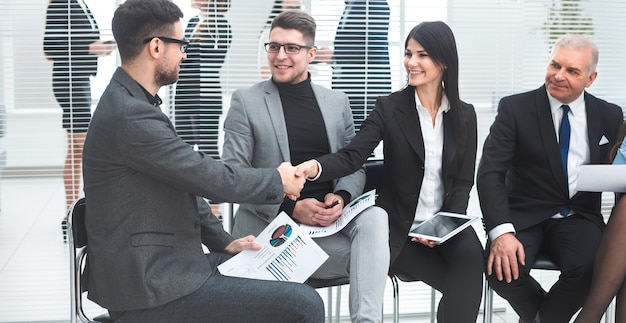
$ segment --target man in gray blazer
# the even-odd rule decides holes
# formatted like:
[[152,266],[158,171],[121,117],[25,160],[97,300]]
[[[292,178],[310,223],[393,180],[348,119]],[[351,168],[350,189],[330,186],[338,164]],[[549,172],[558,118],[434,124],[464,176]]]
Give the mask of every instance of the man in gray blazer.
[[[234,93],[225,123],[225,140],[222,159],[227,164],[251,167],[275,167],[287,160],[295,164],[338,150],[349,142],[355,134],[352,116],[346,95],[341,92],[329,90],[313,84],[307,71],[308,65],[315,57],[316,51],[314,45],[316,24],[312,17],[301,11],[288,11],[279,15],[272,23],[269,42],[266,46],[272,79]],[[382,303],[389,262],[388,227],[387,215],[382,208],[370,207],[360,214],[340,232],[328,237],[314,239],[330,256],[326,263],[311,276],[320,279],[350,277],[350,309],[352,322],[380,322],[382,318]],[[244,203],[239,208],[235,218],[233,235],[237,237],[261,232],[277,215],[280,211],[284,211],[297,221],[309,225],[328,226],[341,215],[343,205],[361,194],[365,183],[365,172],[361,169],[352,174],[334,181],[307,182],[300,198],[295,202],[289,199],[274,204]]]
[[[295,169],[287,164],[265,169],[255,169],[227,166],[202,153],[196,152],[178,137],[170,120],[160,109],[161,100],[157,94],[160,87],[175,82],[188,44],[183,35],[182,11],[169,0],[127,0],[116,10],[112,23],[122,62],[101,98],[88,130],[83,156],[86,203],[86,222],[88,241],[88,297],[108,310],[114,320],[132,322],[322,322],[324,315],[323,303],[315,290],[302,284],[256,280],[221,276],[216,267],[234,254],[246,249],[260,249],[251,236],[235,240],[225,231],[202,197],[218,200],[260,203],[277,203],[283,200],[283,192],[297,196],[305,181],[295,176]],[[202,243],[210,250],[209,255],[203,252]]]

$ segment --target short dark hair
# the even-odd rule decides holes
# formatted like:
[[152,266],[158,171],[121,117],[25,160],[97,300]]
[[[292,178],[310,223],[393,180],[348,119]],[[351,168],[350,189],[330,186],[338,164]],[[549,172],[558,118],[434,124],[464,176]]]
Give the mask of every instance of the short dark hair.
[[178,6],[169,0],[127,0],[118,7],[115,12],[112,21],[112,30],[121,57],[122,63],[130,61],[137,57],[141,51],[144,45],[143,40],[153,36],[169,36],[172,32],[173,25],[183,17],[183,13]]
[[288,10],[278,15],[273,21],[271,25],[271,30],[277,27],[285,29],[293,29],[302,33],[308,46],[313,46],[315,42],[316,24],[314,19],[307,13],[301,10]]

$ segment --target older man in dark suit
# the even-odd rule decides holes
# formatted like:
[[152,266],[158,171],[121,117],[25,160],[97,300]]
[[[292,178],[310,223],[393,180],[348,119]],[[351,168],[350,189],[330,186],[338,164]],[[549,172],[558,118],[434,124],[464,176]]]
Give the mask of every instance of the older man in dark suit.
[[[623,118],[620,107],[597,98],[585,91],[595,81],[598,52],[596,45],[585,36],[568,36],[559,40],[554,46],[546,72],[545,85],[536,90],[503,98],[500,102],[496,119],[485,142],[483,154],[478,170],[477,187],[489,240],[486,247],[488,281],[495,291],[509,301],[523,322],[567,322],[582,305],[590,287],[594,257],[605,226],[601,212],[601,193],[577,192],[576,185],[580,165],[608,163],[608,151],[612,147]],[[547,293],[529,273],[539,251],[545,252],[562,271],[559,279]]]
[[[88,273],[89,298],[109,310],[112,318],[125,322],[321,322],[324,316],[323,304],[318,294],[310,287],[295,283],[267,281],[221,276],[216,267],[234,254],[245,249],[260,249],[251,236],[235,240],[227,233],[201,197],[219,200],[258,203],[277,203],[283,200],[283,192],[297,196],[305,181],[295,176],[295,169],[288,164],[281,164],[277,169],[256,169],[229,167],[200,152],[196,152],[178,137],[171,122],[159,107],[161,101],[157,94],[160,87],[175,82],[188,44],[183,36],[182,11],[169,0],[127,0],[116,10],[112,23],[122,62],[102,96],[89,128],[84,151],[84,172],[87,214],[85,219],[89,244]],[[212,252],[205,255],[202,243]]]

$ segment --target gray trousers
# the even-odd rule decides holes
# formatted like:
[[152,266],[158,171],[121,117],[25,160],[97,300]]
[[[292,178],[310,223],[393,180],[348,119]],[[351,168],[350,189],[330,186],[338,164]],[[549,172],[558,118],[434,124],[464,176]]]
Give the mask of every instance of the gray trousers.
[[365,210],[354,219],[338,233],[328,237],[313,239],[330,257],[311,277],[319,279],[327,279],[343,277],[349,277],[350,281],[350,313],[352,322],[381,322],[384,292],[390,261],[388,220],[387,213],[381,208],[374,206]]

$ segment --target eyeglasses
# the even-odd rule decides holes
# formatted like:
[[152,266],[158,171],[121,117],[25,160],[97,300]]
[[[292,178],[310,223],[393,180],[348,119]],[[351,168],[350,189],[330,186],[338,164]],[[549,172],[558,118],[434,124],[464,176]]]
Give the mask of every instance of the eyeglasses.
[[277,53],[280,51],[281,47],[284,47],[285,53],[288,54],[298,54],[302,48],[309,49],[313,48],[315,46],[310,46],[294,44],[281,44],[273,42],[269,42],[271,43],[265,43],[264,46],[267,52],[270,53]]
[[143,40],[143,44],[150,42],[152,39],[157,38],[164,42],[169,43],[173,43],[180,44],[180,49],[181,53],[186,53],[190,42],[187,40],[181,40],[167,37],[163,36],[153,36]]

